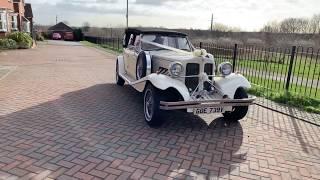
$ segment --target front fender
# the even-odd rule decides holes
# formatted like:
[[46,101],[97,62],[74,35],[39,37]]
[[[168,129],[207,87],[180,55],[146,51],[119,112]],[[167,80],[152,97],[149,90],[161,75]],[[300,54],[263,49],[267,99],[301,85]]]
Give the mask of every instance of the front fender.
[[117,70],[119,70],[119,74],[121,75],[125,74],[125,70],[124,66],[125,68],[124,60],[123,56],[118,56],[117,59],[117,61],[119,69]]
[[180,81],[167,76],[166,75],[153,73],[131,84],[134,88],[141,92],[143,92],[144,89],[146,85],[147,81],[149,81],[152,85],[161,90],[166,90],[169,88],[173,88],[177,90],[181,95],[184,99],[186,101],[190,99],[190,95],[184,83]]
[[238,74],[232,73],[231,75],[224,77],[214,77],[214,80],[217,87],[226,95],[228,95],[229,98],[234,98],[235,93],[238,88],[241,87],[245,88],[246,89],[251,88],[251,84],[250,83],[245,77],[240,74]]

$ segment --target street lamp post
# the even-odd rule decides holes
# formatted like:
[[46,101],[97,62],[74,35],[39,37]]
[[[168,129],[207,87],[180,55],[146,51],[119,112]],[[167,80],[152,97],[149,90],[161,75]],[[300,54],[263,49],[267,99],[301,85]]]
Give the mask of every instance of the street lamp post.
[[128,11],[128,0],[127,1],[127,5],[126,18],[126,26],[128,29],[128,14],[129,16]]

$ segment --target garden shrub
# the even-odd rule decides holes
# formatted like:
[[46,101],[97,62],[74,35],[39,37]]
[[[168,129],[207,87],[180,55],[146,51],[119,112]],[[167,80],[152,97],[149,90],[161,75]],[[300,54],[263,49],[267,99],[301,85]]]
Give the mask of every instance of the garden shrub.
[[39,41],[44,41],[44,35],[43,37],[41,33],[37,33],[36,36],[36,40]]
[[15,40],[4,38],[5,39],[0,39],[0,49],[15,49],[17,48],[17,44]]
[[18,48],[26,49],[31,48],[33,41],[33,40],[29,34],[28,33],[20,32],[15,32],[10,34],[6,37],[9,39],[15,40],[17,43]]
[[74,35],[74,40],[77,41],[82,41],[83,39],[83,33],[81,29],[79,28],[80,29],[76,29],[73,31]]
[[41,34],[44,38],[45,39],[51,39],[52,35],[51,33],[47,32],[42,32]]

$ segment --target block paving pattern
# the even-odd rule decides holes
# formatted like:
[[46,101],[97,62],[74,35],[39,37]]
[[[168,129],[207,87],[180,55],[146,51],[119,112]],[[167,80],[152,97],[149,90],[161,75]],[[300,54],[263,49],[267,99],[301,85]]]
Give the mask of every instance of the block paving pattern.
[[226,124],[220,115],[199,117],[179,112],[166,114],[166,122],[162,127],[154,129],[147,126],[143,119],[142,96],[129,86],[117,87],[114,83],[115,56],[95,49],[73,44],[49,42],[31,50],[7,51],[0,53],[0,65],[18,67],[0,82],[0,179],[160,179],[300,179],[320,179],[320,149],[319,127],[255,106],[251,107],[248,117],[239,123]]

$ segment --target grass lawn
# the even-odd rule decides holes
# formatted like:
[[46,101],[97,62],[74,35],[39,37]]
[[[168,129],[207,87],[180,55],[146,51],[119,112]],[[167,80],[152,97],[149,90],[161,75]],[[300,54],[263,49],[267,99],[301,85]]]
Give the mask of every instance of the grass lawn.
[[[249,69],[260,71],[265,71],[272,72],[276,74],[287,75],[291,58],[289,52],[277,53],[278,52],[257,51],[246,49],[248,50],[239,49],[238,51],[236,65],[236,69],[244,68]],[[292,75],[297,77],[301,77],[311,79],[318,79],[320,76],[320,55],[316,55],[315,53],[308,54],[299,52],[296,55],[293,62],[293,71]],[[215,49],[215,51],[209,51],[214,54],[215,59],[219,62],[228,61],[232,62],[233,56],[233,50],[229,49],[223,50]]]
[[311,98],[309,97],[300,95],[300,94],[283,91],[274,91],[257,85],[253,85],[251,89],[249,89],[248,93],[252,94],[259,97],[263,97],[272,101],[280,103],[289,105],[291,106],[300,108],[308,112],[310,112],[320,114],[320,99]]
[[100,44],[102,45],[92,43],[87,41],[82,41],[79,43],[81,43],[89,47],[93,47],[105,50],[106,51],[113,54],[118,54],[123,52],[122,48],[121,46],[119,51],[117,47],[115,48],[112,47],[112,43],[110,44]]
[[[266,88],[270,91],[281,92],[286,92],[285,85],[285,83],[281,81],[271,80],[273,79],[268,79],[260,77],[251,76],[247,75],[244,74],[252,84],[258,85]],[[314,88],[303,86],[291,84],[289,88],[289,92],[293,94],[297,94],[308,97],[318,99],[320,100],[320,90],[316,88]]]
[[[278,74],[287,75],[289,67],[289,62],[286,62],[282,64],[273,62],[260,61],[246,60],[238,60],[236,63],[236,67],[239,68],[243,68],[255,70],[260,71],[265,71],[272,72],[276,74]],[[316,62],[311,62],[311,60],[297,59],[293,65],[293,74],[294,76],[306,78],[311,79],[318,79],[320,76],[320,61],[319,59],[319,63],[316,64]]]

